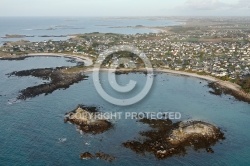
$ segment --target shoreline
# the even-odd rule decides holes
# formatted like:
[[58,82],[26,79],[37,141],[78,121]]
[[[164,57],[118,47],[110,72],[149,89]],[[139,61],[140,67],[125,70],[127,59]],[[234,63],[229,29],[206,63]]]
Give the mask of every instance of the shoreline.
[[0,60],[12,60],[12,59],[14,60],[20,58],[33,57],[37,57],[42,56],[47,57],[51,56],[52,57],[59,57],[72,58],[85,63],[86,66],[90,66],[93,65],[93,60],[91,58],[83,56],[72,54],[56,53],[30,53],[28,54],[16,56],[2,56],[0,53]]
[[[201,79],[211,82],[215,84],[216,88],[220,88],[225,90],[226,94],[230,94],[236,98],[247,102],[250,103],[250,94],[243,91],[241,87],[238,85],[234,83],[228,81],[224,81],[209,75],[200,75],[196,73],[191,73],[183,71],[179,71],[161,68],[153,68],[154,72],[156,73],[160,72],[172,74],[174,75],[185,76]],[[69,58],[73,58],[84,62],[87,67],[89,67],[93,65],[93,60],[88,57],[86,57],[78,55],[71,54],[55,53],[30,53],[25,55],[12,57],[5,57],[0,56],[0,60],[6,58],[12,59],[26,57],[45,56],[64,57]],[[114,69],[103,68],[99,70],[102,71],[108,71],[113,70],[119,72],[123,72],[127,73],[134,72],[144,72],[147,70],[142,68],[138,69],[118,69],[114,70]],[[88,68],[82,71],[83,72],[92,72],[98,69],[92,68]]]
[[239,85],[228,81],[224,81],[209,75],[200,75],[196,73],[190,73],[182,71],[177,71],[166,69],[157,69],[154,71],[159,72],[161,72],[173,74],[192,77],[205,80],[214,84],[214,90],[219,89],[223,92],[222,93],[231,95],[235,97],[236,99],[250,103],[250,94],[245,92]]
[[73,54],[69,54],[57,53],[30,53],[26,55],[23,56],[29,56],[27,57],[32,56],[30,57],[34,56],[32,57],[39,56],[47,56],[62,57],[69,58],[73,58],[80,61],[84,62],[86,66],[90,66],[94,64],[93,63],[92,59],[91,59],[87,57],[82,56]]
[[[154,73],[165,73],[174,75],[191,77],[208,81],[208,83],[210,82],[214,84],[216,88],[220,88],[222,91],[223,89],[223,93],[232,95],[233,96],[237,99],[241,101],[244,101],[250,103],[250,94],[243,91],[241,87],[238,85],[234,83],[228,81],[224,81],[209,75],[200,75],[196,73],[191,73],[183,71],[178,71],[167,69],[159,68],[155,68],[154,71]],[[144,72],[147,70],[145,69],[133,69],[135,70],[127,69],[119,69],[115,70],[113,69],[103,68],[99,70],[102,71],[108,71],[113,70],[117,72],[126,73],[140,72]],[[98,70],[94,68],[90,68],[83,71],[86,72],[92,72]]]

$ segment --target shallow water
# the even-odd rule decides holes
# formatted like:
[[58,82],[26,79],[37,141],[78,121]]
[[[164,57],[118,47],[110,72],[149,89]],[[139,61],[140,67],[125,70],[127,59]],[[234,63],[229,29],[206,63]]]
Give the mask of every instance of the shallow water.
[[[250,162],[250,134],[248,127],[250,120],[250,104],[235,100],[232,96],[224,95],[220,97],[210,94],[207,86],[207,82],[196,78],[166,74],[158,74],[155,78],[154,84],[152,90],[144,100],[132,106],[124,107],[115,106],[108,103],[98,95],[93,84],[92,75],[89,73],[89,79],[73,85],[69,89],[63,90],[58,90],[53,93],[46,96],[42,95],[32,99],[15,103],[11,102],[18,95],[18,91],[26,87],[36,85],[42,81],[36,78],[30,77],[12,77],[8,78],[5,74],[18,70],[47,67],[52,67],[69,65],[76,65],[67,61],[63,58],[47,57],[37,57],[19,61],[0,61],[0,96],[0,123],[1,127],[0,132],[0,165],[110,165],[110,163],[100,160],[79,160],[79,154],[88,151],[92,153],[101,151],[113,155],[117,158],[111,165],[198,165],[248,165]],[[139,137],[138,131],[149,129],[146,125],[139,123],[134,120],[113,120],[114,128],[102,134],[97,135],[81,134],[77,131],[74,125],[68,124],[64,124],[63,119],[65,113],[74,109],[79,104],[100,106],[100,111],[107,112],[114,111],[123,112],[127,111],[134,112],[146,112],[169,111],[178,112],[182,113],[182,120],[193,119],[202,120],[219,126],[225,133],[226,140],[220,142],[213,147],[215,153],[211,154],[202,149],[199,153],[191,150],[184,156],[178,156],[163,160],[158,160],[149,154],[142,156],[136,154],[129,149],[123,148],[121,143]],[[138,87],[135,91],[125,96],[133,95],[140,91],[144,84],[145,74],[133,74],[124,75],[117,75],[119,82],[125,83],[132,79],[137,81]],[[124,97],[111,91],[106,77],[107,73],[103,73],[102,82],[106,89],[109,89],[109,94],[119,97]]]

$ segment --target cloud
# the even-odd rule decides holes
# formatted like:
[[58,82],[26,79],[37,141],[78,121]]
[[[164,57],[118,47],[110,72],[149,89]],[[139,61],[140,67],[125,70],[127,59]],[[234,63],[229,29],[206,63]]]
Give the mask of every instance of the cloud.
[[189,9],[204,10],[213,10],[222,8],[229,7],[229,4],[222,2],[219,0],[187,0],[185,3],[185,7]]
[[173,10],[168,10],[168,14],[170,11],[172,15],[191,16],[250,16],[250,9],[249,11],[250,5],[250,0],[183,0],[185,1],[181,4],[174,6]]
[[250,8],[250,0],[239,0],[237,4],[230,5],[233,7],[231,8]]
[[250,0],[238,0],[238,2],[234,3],[224,2],[220,0],[187,0],[184,4],[183,8],[194,10],[192,9],[199,10],[209,10],[226,9],[237,9],[250,8]]

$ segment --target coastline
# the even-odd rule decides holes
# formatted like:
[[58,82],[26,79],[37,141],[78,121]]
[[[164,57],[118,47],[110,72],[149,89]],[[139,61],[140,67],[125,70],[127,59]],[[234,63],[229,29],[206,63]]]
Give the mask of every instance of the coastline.
[[26,56],[49,56],[60,57],[73,58],[80,61],[84,62],[86,66],[90,66],[94,64],[93,63],[92,59],[91,59],[88,57],[86,57],[78,55],[71,54],[55,53],[30,53],[24,56]]
[[72,58],[85,63],[86,66],[90,66],[93,65],[93,60],[91,58],[83,56],[72,54],[56,53],[31,53],[27,54],[18,56],[2,56],[0,53],[0,60],[5,59],[9,60],[13,59],[13,60],[15,59],[29,57],[44,56],[59,57]]
[[[246,102],[250,103],[250,94],[243,91],[241,87],[238,85],[234,83],[228,81],[224,81],[209,75],[200,75],[195,73],[191,73],[183,71],[179,71],[161,68],[156,68],[155,67],[154,72],[159,73],[157,72],[169,73],[169,74],[185,76],[206,80],[206,81],[214,83],[215,87],[221,89],[225,92],[223,93],[229,94],[240,100],[246,101]],[[0,56],[0,60],[6,58],[12,59],[17,58],[29,57],[42,56],[51,56],[73,58],[81,61],[85,63],[85,64],[88,68],[83,70],[82,72],[86,73],[95,71],[98,70],[93,67],[94,68],[90,68],[93,64],[94,64],[92,59],[88,57],[73,54],[53,53],[31,53],[24,55],[20,56],[10,57]],[[142,68],[138,69],[116,69],[117,72],[125,73],[134,72],[145,72],[146,70]],[[99,70],[102,71],[109,71],[114,69],[103,68]]]
[[155,71],[157,72],[161,72],[173,74],[187,76],[202,79],[212,83],[213,84],[215,89],[219,89],[225,94],[229,94],[233,96],[237,99],[241,101],[244,101],[250,103],[250,94],[245,92],[239,85],[228,81],[224,81],[209,75],[201,75],[194,73],[190,73],[182,71],[177,71],[166,69],[156,69]]
[[[228,81],[224,81],[209,75],[200,75],[195,73],[191,73],[183,71],[177,71],[168,69],[158,68],[157,68],[153,70],[156,73],[166,73],[174,75],[184,76],[196,78],[200,79],[205,80],[214,84],[215,86],[215,88],[218,88],[222,89],[223,93],[232,95],[233,96],[237,99],[241,101],[244,101],[250,103],[250,94],[243,91],[241,87],[238,85],[234,83]],[[129,69],[119,69],[113,71],[124,73],[135,72],[145,72],[146,70],[142,68],[141,69],[137,69],[133,70]],[[92,72],[98,70],[94,68],[90,68],[83,71],[86,72]],[[114,69],[103,68],[99,70],[102,71],[109,71]]]

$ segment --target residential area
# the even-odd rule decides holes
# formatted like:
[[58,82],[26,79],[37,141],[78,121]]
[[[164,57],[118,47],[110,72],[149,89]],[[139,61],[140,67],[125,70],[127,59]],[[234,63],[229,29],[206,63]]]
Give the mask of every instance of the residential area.
[[[65,41],[53,41],[31,42],[23,40],[18,42],[6,42],[0,49],[2,54],[17,55],[32,53],[61,53],[82,55],[90,57],[95,60],[96,60],[98,56],[102,56],[102,52],[114,46],[121,45],[130,45],[135,47],[144,52],[151,61],[154,68],[166,68],[174,70],[181,70],[189,72],[193,72],[203,74],[208,74],[213,76],[220,77],[226,80],[233,80],[238,77],[241,78],[250,74],[250,33],[246,28],[224,27],[214,26],[206,29],[198,28],[187,28],[177,27],[170,31],[159,31],[159,33],[138,34],[132,35],[125,35],[109,33],[104,34],[102,33],[80,34]],[[131,56],[131,60],[125,63],[123,67],[128,68],[135,67],[132,62],[136,61],[137,67],[141,67],[143,65],[138,56]],[[118,62],[118,56],[112,58],[113,62]],[[108,67],[111,63],[105,66]]]

